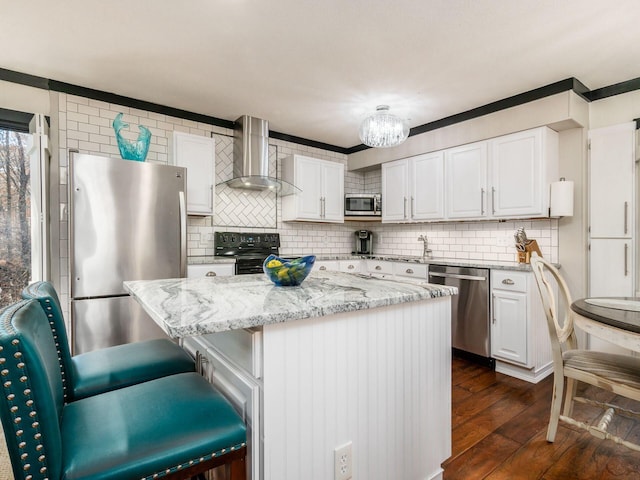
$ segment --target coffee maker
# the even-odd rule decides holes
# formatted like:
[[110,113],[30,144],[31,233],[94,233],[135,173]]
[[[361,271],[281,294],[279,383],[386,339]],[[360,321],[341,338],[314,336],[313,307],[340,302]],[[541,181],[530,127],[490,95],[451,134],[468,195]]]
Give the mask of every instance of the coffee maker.
[[373,232],[366,230],[359,230],[355,232],[356,241],[355,242],[355,254],[360,255],[369,255],[373,254]]

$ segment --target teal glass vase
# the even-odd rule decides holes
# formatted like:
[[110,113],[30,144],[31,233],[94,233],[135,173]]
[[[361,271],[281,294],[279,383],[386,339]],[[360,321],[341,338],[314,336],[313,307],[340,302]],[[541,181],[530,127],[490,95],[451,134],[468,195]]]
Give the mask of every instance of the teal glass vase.
[[149,148],[151,136],[151,132],[147,127],[140,125],[138,127],[140,131],[138,137],[135,141],[129,140],[125,138],[121,135],[121,130],[130,126],[122,120],[123,113],[118,113],[114,120],[112,125],[114,129],[120,154],[123,159],[138,161],[145,161]]

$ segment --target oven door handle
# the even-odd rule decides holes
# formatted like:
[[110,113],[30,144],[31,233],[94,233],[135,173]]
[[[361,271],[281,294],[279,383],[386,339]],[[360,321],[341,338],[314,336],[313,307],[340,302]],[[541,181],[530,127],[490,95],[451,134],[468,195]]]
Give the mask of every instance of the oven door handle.
[[444,278],[451,278],[463,280],[480,281],[486,281],[486,277],[482,276],[477,276],[458,274],[445,273],[433,272],[429,272],[429,276]]

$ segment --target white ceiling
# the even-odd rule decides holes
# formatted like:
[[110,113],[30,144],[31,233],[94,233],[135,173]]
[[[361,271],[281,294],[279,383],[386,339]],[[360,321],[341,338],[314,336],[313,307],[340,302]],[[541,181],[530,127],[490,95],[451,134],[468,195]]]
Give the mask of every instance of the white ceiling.
[[640,77],[640,1],[632,0],[360,0],[120,0],[102,1],[0,0],[0,67],[233,121],[243,113],[269,120],[271,130],[348,148],[360,143],[357,132],[360,121],[380,104],[389,104],[393,112],[408,119],[414,127],[573,76],[592,89]]

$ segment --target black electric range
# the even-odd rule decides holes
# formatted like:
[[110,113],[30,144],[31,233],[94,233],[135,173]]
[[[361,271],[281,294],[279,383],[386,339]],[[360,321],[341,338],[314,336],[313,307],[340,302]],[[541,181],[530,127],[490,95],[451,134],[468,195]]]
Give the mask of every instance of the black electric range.
[[279,255],[280,238],[278,233],[227,232],[215,232],[214,242],[215,252],[215,256],[219,256],[229,258],[235,258],[235,275],[262,273],[263,271],[262,266],[265,258],[272,254]]

